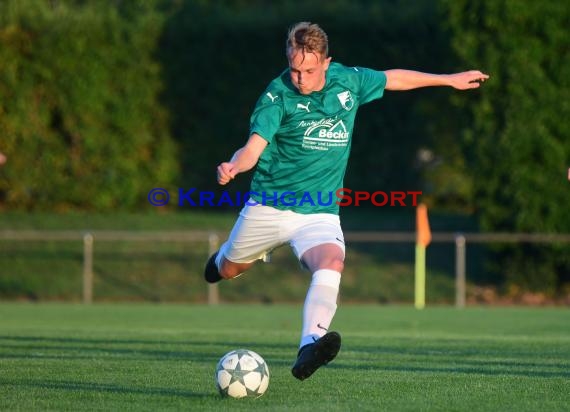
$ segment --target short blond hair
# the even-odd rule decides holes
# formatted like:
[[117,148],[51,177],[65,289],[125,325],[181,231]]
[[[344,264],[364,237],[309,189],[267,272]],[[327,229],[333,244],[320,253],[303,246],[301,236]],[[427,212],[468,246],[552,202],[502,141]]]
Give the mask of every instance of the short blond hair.
[[301,51],[303,54],[308,53],[314,53],[324,58],[328,57],[328,36],[318,24],[307,22],[299,22],[292,26],[289,30],[286,43],[286,50],[287,56],[290,56],[293,51]]

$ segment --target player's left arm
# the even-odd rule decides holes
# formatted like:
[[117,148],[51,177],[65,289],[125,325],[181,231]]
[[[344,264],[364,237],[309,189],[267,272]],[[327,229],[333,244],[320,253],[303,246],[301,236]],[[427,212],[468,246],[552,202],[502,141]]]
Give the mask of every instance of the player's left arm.
[[478,88],[482,82],[489,78],[489,75],[483,73],[477,70],[472,70],[458,73],[448,74],[433,74],[409,70],[399,69],[391,69],[384,72],[386,76],[386,90],[409,90],[423,87],[436,86],[449,86],[461,90]]

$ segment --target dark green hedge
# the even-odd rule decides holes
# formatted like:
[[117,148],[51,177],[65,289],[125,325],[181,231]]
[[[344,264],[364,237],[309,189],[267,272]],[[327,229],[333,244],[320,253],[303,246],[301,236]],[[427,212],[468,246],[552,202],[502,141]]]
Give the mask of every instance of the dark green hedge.
[[[570,4],[562,2],[536,2],[528,1],[446,0],[455,51],[464,63],[482,67],[493,75],[477,100],[458,99],[457,103],[470,111],[472,121],[461,135],[462,153],[473,173],[474,196],[472,202],[480,217],[482,229],[492,231],[570,233],[570,186],[566,176],[570,163],[570,43],[568,39],[568,29],[570,22]],[[570,282],[570,246],[558,245],[548,248],[526,245],[524,249],[508,247],[498,249],[493,269],[511,290],[530,289],[551,294],[568,286]]]
[[169,182],[176,176],[175,145],[169,133],[167,111],[157,103],[162,87],[161,67],[154,57],[164,17],[150,8],[136,8],[129,2],[116,2],[120,6],[109,7],[100,2],[50,2],[26,0],[0,2],[0,150],[7,154],[8,162],[0,173],[0,191],[4,194],[3,205],[16,209],[64,210],[73,209],[111,210],[117,208],[137,208],[142,202],[141,194],[157,182]]

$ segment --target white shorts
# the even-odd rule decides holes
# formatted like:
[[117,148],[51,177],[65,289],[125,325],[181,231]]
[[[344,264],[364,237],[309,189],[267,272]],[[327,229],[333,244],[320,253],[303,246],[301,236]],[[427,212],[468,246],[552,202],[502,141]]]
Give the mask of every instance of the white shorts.
[[276,248],[288,243],[299,260],[307,250],[322,244],[337,244],[345,252],[344,238],[338,215],[326,213],[308,214],[302,214],[287,210],[281,210],[268,206],[257,204],[244,206],[227,240],[220,248],[220,254],[231,262],[240,263],[249,263],[261,259],[266,260],[269,253]]

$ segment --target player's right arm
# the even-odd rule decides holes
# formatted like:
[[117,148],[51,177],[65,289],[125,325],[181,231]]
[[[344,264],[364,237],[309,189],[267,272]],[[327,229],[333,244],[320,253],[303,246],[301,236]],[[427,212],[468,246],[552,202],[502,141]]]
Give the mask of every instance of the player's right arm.
[[247,142],[243,147],[236,151],[229,162],[225,162],[220,164],[217,169],[217,180],[220,185],[225,185],[234,178],[238,174],[252,169],[257,163],[268,142],[256,133],[252,133]]

